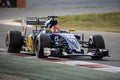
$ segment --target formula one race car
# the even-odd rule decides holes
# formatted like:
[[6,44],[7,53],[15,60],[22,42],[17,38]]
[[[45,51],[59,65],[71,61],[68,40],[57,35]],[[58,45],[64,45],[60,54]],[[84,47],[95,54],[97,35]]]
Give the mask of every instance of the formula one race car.
[[[104,57],[109,56],[109,50],[107,49],[105,49],[105,45],[103,37],[100,35],[93,35],[89,37],[88,41],[84,41],[84,35],[81,36],[78,34],[71,33],[71,31],[74,29],[64,30],[60,29],[58,25],[57,24],[57,20],[54,18],[57,18],[57,16],[49,16],[47,17],[40,18],[36,17],[27,17],[25,21],[27,25],[36,25],[36,29],[32,31],[34,32],[33,33],[27,36],[26,35],[27,28],[25,25],[24,33],[23,33],[19,31],[8,31],[7,35],[6,36],[6,40],[5,40],[7,48],[7,51],[11,53],[18,53],[22,50],[33,52],[38,58],[47,58],[49,56],[65,57],[68,56],[91,56],[92,59],[100,59]],[[37,29],[37,25],[42,25],[39,30]],[[88,48],[87,53],[85,53],[85,48]],[[23,49],[24,48],[26,49]]]

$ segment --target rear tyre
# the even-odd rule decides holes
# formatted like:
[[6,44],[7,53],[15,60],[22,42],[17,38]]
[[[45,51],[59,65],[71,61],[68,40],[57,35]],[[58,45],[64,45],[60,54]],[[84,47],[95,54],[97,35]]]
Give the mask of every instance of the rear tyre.
[[[89,38],[89,46],[88,51],[91,49],[97,49],[97,50],[101,49],[105,49],[105,45],[103,37],[100,35],[93,35],[93,36]],[[103,57],[103,56],[98,54],[97,52],[94,56],[91,56],[92,59],[102,59]]]
[[49,56],[45,56],[44,53],[44,48],[50,48],[51,46],[51,40],[50,36],[45,34],[41,34],[40,37],[37,38],[35,44],[35,53],[38,58],[47,58]]
[[22,40],[22,35],[20,31],[8,31],[7,35],[6,36],[5,42],[7,47],[7,51],[10,53],[19,53],[22,47],[22,42],[23,38]]

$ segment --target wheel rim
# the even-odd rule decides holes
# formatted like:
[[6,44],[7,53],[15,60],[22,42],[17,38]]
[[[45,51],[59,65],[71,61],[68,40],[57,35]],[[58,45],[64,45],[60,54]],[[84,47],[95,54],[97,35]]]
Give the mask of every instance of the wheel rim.
[[89,39],[89,47],[92,48],[93,48],[93,43],[92,39]]

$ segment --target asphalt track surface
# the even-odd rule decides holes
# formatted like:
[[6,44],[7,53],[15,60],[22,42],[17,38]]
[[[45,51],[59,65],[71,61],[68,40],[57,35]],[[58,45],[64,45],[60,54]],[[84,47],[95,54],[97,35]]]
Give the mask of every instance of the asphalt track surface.
[[[109,65],[116,66],[120,67],[120,53],[119,55],[120,51],[120,33],[103,32],[88,31],[78,31],[80,30],[76,31],[75,33],[79,33],[80,34],[84,33],[85,37],[86,42],[87,41],[90,35],[99,34],[100,34],[104,37],[107,50],[108,49],[109,49],[110,55],[112,57],[105,57],[101,60],[96,60],[98,61],[94,60],[93,60],[89,57],[82,56],[78,57],[74,57],[70,59],[74,60],[85,61],[99,63],[105,64]],[[6,49],[4,48],[6,48],[5,45],[5,37],[8,30],[22,30],[22,27],[15,26],[1,25],[0,26],[0,37],[1,35],[0,40],[0,48]]]

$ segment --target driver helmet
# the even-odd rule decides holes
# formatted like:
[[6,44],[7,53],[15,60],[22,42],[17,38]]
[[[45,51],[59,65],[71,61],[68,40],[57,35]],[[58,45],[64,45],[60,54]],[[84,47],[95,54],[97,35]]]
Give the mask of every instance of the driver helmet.
[[56,25],[55,24],[52,28],[52,32],[55,33],[59,33],[60,31],[60,27]]

